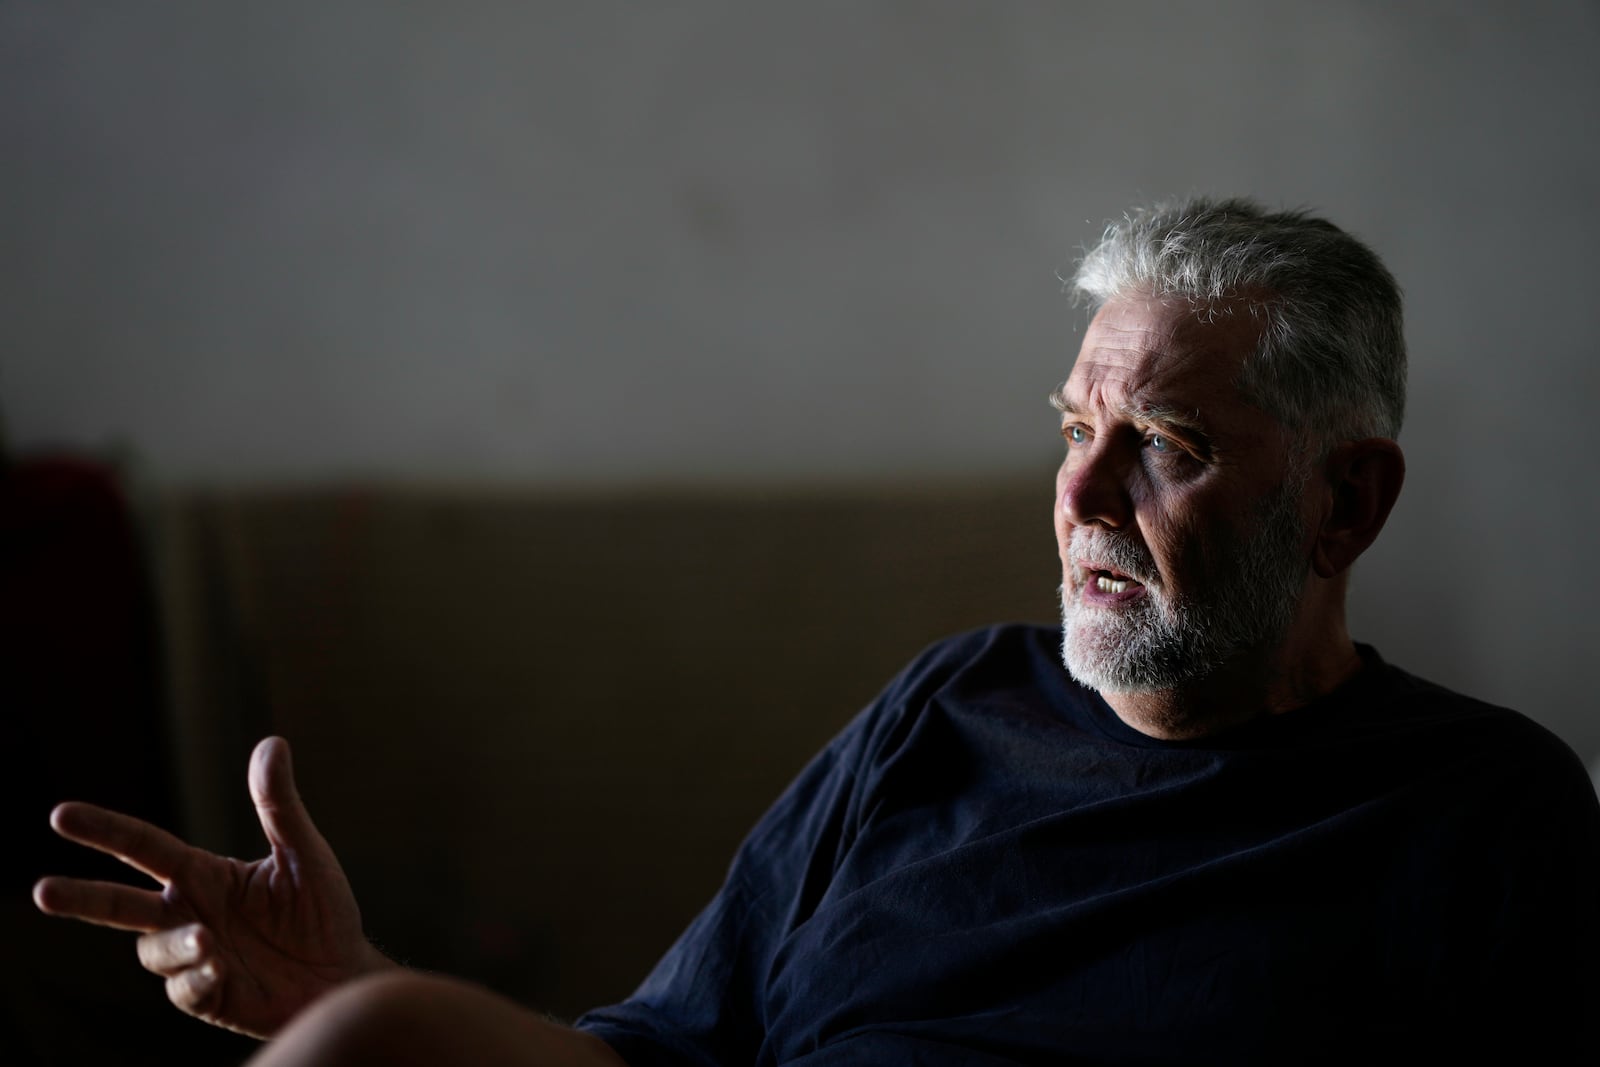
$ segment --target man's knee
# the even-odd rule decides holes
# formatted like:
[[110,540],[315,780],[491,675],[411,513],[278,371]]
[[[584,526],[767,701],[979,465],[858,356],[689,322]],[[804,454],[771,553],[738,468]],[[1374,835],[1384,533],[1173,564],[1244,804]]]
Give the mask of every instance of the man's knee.
[[621,1064],[607,1046],[592,1037],[548,1021],[489,990],[457,980],[408,972],[389,972],[363,978],[334,991],[299,1016],[252,1062],[262,1067],[284,1064],[306,1065],[379,1063],[400,1065],[458,1063],[519,1065],[525,1067]]
[[491,995],[454,980],[411,972],[399,971],[368,976],[349,983],[330,994],[311,1010],[324,1016],[324,1025],[348,1030],[353,1033],[393,1034],[408,1029],[424,1029],[438,1017],[448,1017],[451,1004],[459,1002],[464,995]]
[[252,1062],[264,1067],[282,1063],[311,1064],[355,1063],[386,1055],[394,1045],[410,1045],[422,1054],[430,1043],[429,1031],[438,1028],[453,996],[447,995],[444,980],[409,972],[395,972],[369,976],[353,981],[326,995],[291,1021]]

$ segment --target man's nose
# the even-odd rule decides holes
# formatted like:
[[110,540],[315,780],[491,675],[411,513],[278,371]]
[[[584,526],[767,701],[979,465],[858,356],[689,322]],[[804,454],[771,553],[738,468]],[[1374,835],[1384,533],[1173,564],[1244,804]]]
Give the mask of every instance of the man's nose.
[[1132,501],[1128,492],[1126,464],[1113,448],[1099,443],[1069,461],[1065,470],[1058,505],[1066,521],[1074,526],[1094,524],[1112,528],[1122,528],[1131,520],[1133,511]]

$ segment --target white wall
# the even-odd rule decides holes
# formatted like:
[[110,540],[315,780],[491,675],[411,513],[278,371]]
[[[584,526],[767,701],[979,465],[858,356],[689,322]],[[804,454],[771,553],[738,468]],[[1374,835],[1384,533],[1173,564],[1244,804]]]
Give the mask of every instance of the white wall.
[[1409,491],[1356,590],[1359,631],[1413,670],[1531,711],[1593,758],[1600,738],[1581,664],[1600,641],[1590,544],[1599,517],[1588,469],[1600,451],[1592,315],[1596,276],[1600,14],[1592,3],[1478,4],[1238,0],[1222,3],[452,3],[334,2],[109,4],[13,0],[0,8],[0,399],[14,446],[129,444],[157,480],[326,479],[352,475],[560,482],[752,482],[1037,472],[1045,489],[1057,447],[1044,392],[1066,374],[1081,326],[1055,279],[1107,219],[1135,200],[1205,190],[1315,206],[1373,243],[1407,287],[1413,360]]

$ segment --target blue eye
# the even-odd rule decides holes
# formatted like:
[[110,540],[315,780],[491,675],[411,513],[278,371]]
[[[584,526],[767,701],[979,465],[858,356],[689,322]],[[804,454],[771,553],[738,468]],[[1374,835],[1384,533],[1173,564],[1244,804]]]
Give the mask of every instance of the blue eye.
[[1085,428],[1079,425],[1074,425],[1064,428],[1063,434],[1071,444],[1080,445],[1087,441],[1087,434]]
[[1151,449],[1159,453],[1169,453],[1175,450],[1175,447],[1170,440],[1159,434],[1152,434],[1146,438],[1147,443]]

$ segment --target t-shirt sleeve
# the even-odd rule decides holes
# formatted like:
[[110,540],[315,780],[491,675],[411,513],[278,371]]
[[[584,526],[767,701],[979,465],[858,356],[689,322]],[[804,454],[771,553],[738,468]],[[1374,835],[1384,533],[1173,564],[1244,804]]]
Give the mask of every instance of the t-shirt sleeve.
[[724,885],[629,999],[619,1004],[587,1013],[575,1025],[606,1040],[631,1067],[750,1064],[756,1059],[765,1031],[760,995],[772,958],[788,933],[809,914],[831,880],[839,856],[847,846],[854,793],[875,719],[884,702],[881,697],[815,757],[758,823],[737,851]]

